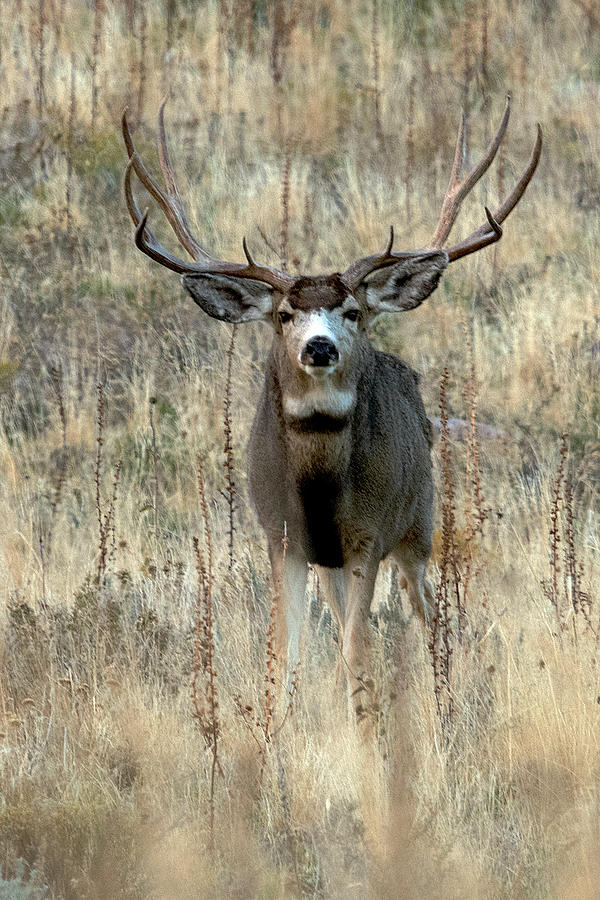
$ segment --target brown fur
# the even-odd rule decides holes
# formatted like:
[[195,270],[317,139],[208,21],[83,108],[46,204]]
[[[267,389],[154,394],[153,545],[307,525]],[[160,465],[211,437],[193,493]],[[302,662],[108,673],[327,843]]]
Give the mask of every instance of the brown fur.
[[340,305],[350,294],[349,288],[345,285],[338,273],[327,275],[308,277],[304,276],[297,278],[287,297],[292,307],[305,311],[321,308],[330,310]]

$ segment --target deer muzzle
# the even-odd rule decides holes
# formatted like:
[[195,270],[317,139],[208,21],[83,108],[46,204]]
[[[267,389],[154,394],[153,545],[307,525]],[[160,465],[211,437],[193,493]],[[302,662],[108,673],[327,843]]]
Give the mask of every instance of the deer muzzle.
[[339,353],[335,345],[329,338],[323,336],[319,336],[309,340],[302,350],[300,358],[302,365],[318,367],[328,367],[333,365],[339,361]]

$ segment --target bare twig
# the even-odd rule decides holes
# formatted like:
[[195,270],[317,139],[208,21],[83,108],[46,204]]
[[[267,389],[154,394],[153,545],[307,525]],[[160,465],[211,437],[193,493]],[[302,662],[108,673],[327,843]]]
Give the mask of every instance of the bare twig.
[[291,143],[288,137],[286,141],[283,176],[282,179],[281,208],[280,257],[282,270],[287,273],[289,264],[289,216],[290,194],[291,160]]
[[67,170],[66,193],[66,226],[69,243],[71,243],[73,238],[73,231],[71,205],[71,198],[72,190],[74,134],[76,111],[75,80],[75,55],[71,52],[70,63],[70,92],[69,111],[67,131]]
[[224,415],[223,424],[225,441],[224,450],[224,465],[227,483],[225,493],[228,505],[229,523],[229,569],[233,569],[234,549],[234,533],[235,529],[234,518],[236,492],[234,459],[232,437],[231,406],[232,365],[235,346],[236,328],[235,323],[232,327],[230,344],[227,353],[227,366],[224,405]]
[[91,124],[92,132],[96,126],[98,102],[98,87],[97,80],[99,51],[100,47],[100,37],[102,18],[102,7],[101,0],[94,0],[94,24],[92,54],[91,69]]
[[146,70],[146,30],[147,26],[146,5],[142,2],[140,5],[140,28],[139,39],[140,43],[139,66],[138,96],[137,101],[137,121],[142,122],[144,112],[145,94]]
[[446,398],[449,376],[448,368],[444,368],[440,384],[440,416],[442,424],[441,442],[442,492],[442,548],[440,566],[440,577],[436,590],[430,649],[432,660],[436,706],[443,733],[446,739],[453,714],[453,694],[451,686],[451,663],[452,651],[451,642],[452,632],[450,622],[451,591],[453,586],[456,590],[459,623],[463,614],[458,591],[458,576],[456,564],[454,490]]
[[373,87],[375,130],[376,137],[379,144],[383,142],[383,134],[381,118],[381,101],[380,68],[379,31],[379,0],[372,0],[371,34],[373,77]]
[[212,543],[204,480],[202,459],[199,455],[197,468],[198,488],[204,527],[204,538],[206,549],[206,562],[197,537],[193,541],[198,579],[194,654],[192,668],[192,683],[191,687],[192,713],[198,724],[207,747],[211,753],[210,785],[209,790],[209,813],[210,847],[214,851],[215,797],[215,784],[217,772],[222,775],[219,757],[219,742],[221,731],[218,711],[219,705],[217,696],[214,633],[213,600]]
[[553,487],[552,501],[550,513],[550,527],[549,531],[550,551],[550,580],[543,582],[545,593],[555,611],[557,621],[559,638],[564,626],[560,608],[559,583],[560,568],[559,545],[561,540],[560,527],[560,509],[562,501],[563,484],[565,472],[565,468],[568,452],[568,435],[565,431],[561,437],[560,456],[559,464]]
[[155,555],[157,555],[158,547],[158,459],[159,457],[157,447],[156,431],[154,422],[153,411],[156,401],[156,397],[152,396],[149,401],[149,421],[152,437],[153,483],[153,497],[152,501],[155,544]]

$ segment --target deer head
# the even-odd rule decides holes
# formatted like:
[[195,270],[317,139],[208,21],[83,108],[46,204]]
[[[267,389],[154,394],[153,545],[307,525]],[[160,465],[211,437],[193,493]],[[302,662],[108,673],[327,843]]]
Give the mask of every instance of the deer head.
[[[233,323],[262,320],[271,323],[275,333],[275,350],[281,371],[295,386],[294,397],[327,379],[331,383],[352,380],[372,319],[384,312],[399,312],[417,308],[435,289],[448,264],[501,239],[502,224],[520,200],[538,165],[542,143],[540,126],[530,160],[514,188],[493,214],[486,206],[486,221],[475,231],[455,246],[445,246],[464,199],[491,165],[506,131],[511,106],[508,97],[500,126],[479,162],[461,179],[464,150],[464,116],[459,129],[451,175],[438,223],[427,248],[401,252],[393,251],[394,235],[392,227],[387,245],[381,253],[357,259],[344,272],[321,276],[299,276],[255,263],[244,237],[243,242],[246,263],[232,263],[211,256],[192,234],[176,183],[169,155],[164,122],[164,101],[160,109],[158,124],[158,151],[165,187],[159,186],[136,152],[125,113],[122,118],[123,135],[129,156],[124,182],[127,205],[135,227],[135,242],[140,250],[164,266],[183,275],[183,285],[197,304],[212,317]],[[191,261],[186,261],[172,254],[154,237],[147,224],[148,210],[142,214],[132,193],[131,178],[133,171],[159,205]]]

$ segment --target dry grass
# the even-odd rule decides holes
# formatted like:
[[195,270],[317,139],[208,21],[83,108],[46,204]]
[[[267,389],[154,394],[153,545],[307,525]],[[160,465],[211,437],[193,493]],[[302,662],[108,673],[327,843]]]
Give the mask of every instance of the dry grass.
[[[87,897],[591,898],[597,896],[600,683],[598,674],[600,421],[598,327],[599,241],[600,29],[593,5],[567,0],[487,4],[426,2],[219,3],[4,0],[0,28],[0,280],[0,870],[16,892],[36,869],[30,896]],[[500,438],[444,439],[444,472],[437,447],[438,525],[432,575],[448,605],[448,674],[435,681],[429,649],[385,566],[378,581],[373,686],[378,717],[374,746],[360,744],[336,682],[337,651],[330,620],[314,582],[297,689],[287,718],[264,697],[271,597],[263,537],[248,505],[242,459],[269,337],[261,325],[238,328],[233,346],[230,329],[197,313],[171,276],[135,251],[119,187],[126,158],[117,123],[127,102],[139,146],[153,166],[155,115],[167,87],[170,145],[194,225],[210,249],[239,258],[243,233],[262,260],[289,257],[289,268],[330,271],[381,245],[393,221],[398,243],[419,246],[432,228],[446,179],[461,105],[467,105],[471,153],[481,147],[511,90],[514,108],[503,168],[505,185],[525,162],[540,120],[546,143],[540,169],[498,248],[452,268],[431,300],[413,314],[378,321],[373,339],[420,370],[427,408],[436,413],[443,369],[448,415],[494,425]],[[492,173],[468,206],[456,232],[481,223],[483,203],[496,201],[499,177]],[[203,458],[204,514],[196,490],[197,458]],[[207,562],[206,534],[213,552],[209,599]],[[98,444],[98,384],[102,384],[102,422]],[[442,494],[454,510],[442,523]],[[167,234],[152,208],[153,228]],[[456,591],[465,609],[457,621]]]

